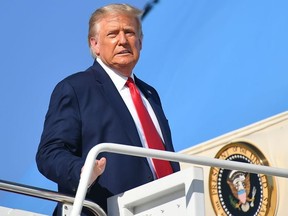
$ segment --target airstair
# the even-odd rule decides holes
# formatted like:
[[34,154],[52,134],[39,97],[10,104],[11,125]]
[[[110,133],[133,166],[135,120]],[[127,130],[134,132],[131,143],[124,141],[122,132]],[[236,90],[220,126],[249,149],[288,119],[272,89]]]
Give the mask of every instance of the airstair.
[[[86,159],[84,168],[80,181],[75,198],[70,196],[53,191],[48,190],[1,180],[0,183],[0,189],[6,191],[47,200],[64,203],[63,216],[79,216],[83,206],[87,207],[95,216],[106,216],[106,213],[96,204],[84,199],[88,188],[88,181],[92,172],[94,161],[98,154],[102,152],[112,152],[114,153],[130,155],[142,157],[148,157],[193,164],[194,165],[198,165],[214,167],[220,167],[225,169],[242,171],[273,176],[288,178],[288,169],[278,168],[232,161],[223,160],[201,156],[189,155],[186,154],[162,151],[122,145],[113,143],[104,143],[98,145],[91,149]],[[1,206],[0,211],[1,216],[11,215],[16,216],[43,216],[40,214],[2,207]],[[199,212],[195,215],[205,215],[205,212]],[[153,182],[164,181],[160,179]],[[135,215],[130,213],[126,215]],[[177,215],[177,212],[172,214]],[[115,215],[108,215],[111,216],[117,216]]]

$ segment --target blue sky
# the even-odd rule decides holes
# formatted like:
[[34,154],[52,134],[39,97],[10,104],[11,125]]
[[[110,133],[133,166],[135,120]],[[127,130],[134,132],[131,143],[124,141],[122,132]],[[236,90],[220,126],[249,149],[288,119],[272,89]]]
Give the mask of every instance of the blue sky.
[[[287,72],[288,66],[288,12],[288,2],[284,0],[268,1],[269,0],[241,1],[219,0],[186,0],[176,1],[160,0],[143,21],[144,39],[141,58],[135,72],[139,77],[156,87],[160,94],[164,108],[171,127],[175,149],[179,151],[287,110],[288,96]],[[22,1],[0,1],[0,24],[1,28],[0,45],[0,97],[1,103],[0,110],[1,170],[0,179],[56,190],[55,185],[39,174],[35,162],[35,157],[51,92],[56,84],[66,76],[85,69],[91,65],[93,61],[88,50],[87,39],[88,20],[92,12],[98,7],[113,1],[61,1],[38,1],[34,0]],[[0,191],[0,205],[16,208],[29,209],[45,214],[50,214],[55,204]],[[132,1],[125,1],[143,9],[147,1]]]

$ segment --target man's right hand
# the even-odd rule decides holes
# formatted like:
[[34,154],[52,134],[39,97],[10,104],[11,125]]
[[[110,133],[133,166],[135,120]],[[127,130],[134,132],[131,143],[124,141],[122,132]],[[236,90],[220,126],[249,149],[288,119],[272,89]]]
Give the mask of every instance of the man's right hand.
[[[103,157],[99,160],[95,160],[94,166],[92,172],[89,182],[88,187],[90,187],[97,178],[104,172],[106,165],[106,158]],[[84,168],[84,165],[81,170],[81,176]]]

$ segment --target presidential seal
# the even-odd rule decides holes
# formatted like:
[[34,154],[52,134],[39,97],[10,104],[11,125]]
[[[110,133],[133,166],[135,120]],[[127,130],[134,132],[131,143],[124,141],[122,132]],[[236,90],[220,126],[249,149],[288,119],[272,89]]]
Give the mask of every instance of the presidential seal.
[[[209,177],[209,192],[213,208],[217,216],[256,216],[275,215],[277,200],[277,194],[274,177],[261,174],[257,174],[234,170],[228,170],[221,168],[211,167]],[[215,157],[221,159],[246,163],[269,166],[269,163],[260,150],[250,143],[242,142],[235,143],[232,143],[225,146],[219,151]]]

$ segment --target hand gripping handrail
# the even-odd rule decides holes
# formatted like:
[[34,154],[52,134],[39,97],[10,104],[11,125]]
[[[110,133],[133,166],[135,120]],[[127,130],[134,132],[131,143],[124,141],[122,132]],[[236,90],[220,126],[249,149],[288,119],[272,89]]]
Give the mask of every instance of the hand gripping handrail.
[[79,216],[81,212],[84,199],[86,195],[89,181],[93,168],[95,160],[99,153],[104,152],[112,152],[114,153],[130,155],[142,157],[148,157],[168,160],[171,161],[188,163],[201,165],[213,167],[220,167],[226,169],[234,170],[245,171],[252,173],[263,174],[275,176],[288,178],[288,169],[278,168],[252,164],[245,163],[233,161],[229,161],[201,156],[195,156],[179,153],[157,150],[149,149],[118,144],[112,143],[103,143],[97,145],[90,150],[87,156],[85,163],[83,172],[79,183],[74,202],[71,214],[71,216]]
[[[64,204],[73,204],[74,200],[74,197],[62,194],[58,192],[53,191],[44,189],[16,183],[2,180],[0,180],[0,190],[2,190],[6,191],[20,194],[43,199],[58,202],[60,202]],[[100,205],[94,204],[96,203],[90,201],[84,200],[83,202],[83,206],[87,207],[90,211],[92,213],[96,216],[107,216],[103,209],[98,206]]]

